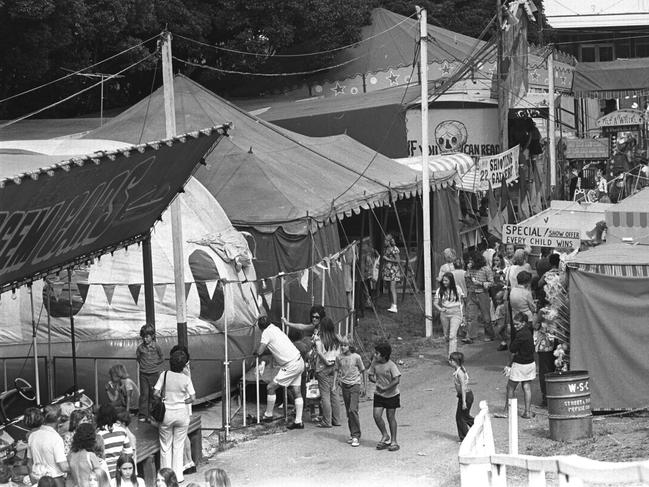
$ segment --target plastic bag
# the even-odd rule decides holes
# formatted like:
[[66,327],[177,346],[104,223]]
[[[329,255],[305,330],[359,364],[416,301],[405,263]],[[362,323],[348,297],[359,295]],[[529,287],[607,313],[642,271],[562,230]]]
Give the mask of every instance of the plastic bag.
[[315,379],[311,379],[313,380],[309,380],[306,384],[306,395],[307,399],[319,399],[321,396],[317,380]]

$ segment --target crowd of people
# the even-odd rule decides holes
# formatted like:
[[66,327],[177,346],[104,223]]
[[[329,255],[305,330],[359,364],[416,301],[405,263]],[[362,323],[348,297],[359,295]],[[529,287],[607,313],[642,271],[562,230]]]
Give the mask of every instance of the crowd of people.
[[[191,459],[191,447],[187,436],[195,393],[191,378],[188,351],[184,346],[174,346],[169,353],[167,370],[163,353],[156,341],[154,328],[145,324],[140,331],[142,341],[136,353],[140,376],[139,385],[131,379],[126,367],[120,362],[110,367],[105,389],[107,401],[94,405],[71,401],[26,409],[23,416],[23,425],[27,432],[22,484],[43,487],[143,487],[145,484],[138,471],[138,447],[136,437],[129,427],[133,418],[158,428],[161,467],[156,478],[156,486],[177,486],[184,482],[184,472],[195,467]],[[226,473],[219,469],[211,469],[204,478],[209,486],[229,486],[230,482]],[[15,480],[21,469],[3,469],[2,482]],[[164,404],[162,417],[153,417],[156,402]]]

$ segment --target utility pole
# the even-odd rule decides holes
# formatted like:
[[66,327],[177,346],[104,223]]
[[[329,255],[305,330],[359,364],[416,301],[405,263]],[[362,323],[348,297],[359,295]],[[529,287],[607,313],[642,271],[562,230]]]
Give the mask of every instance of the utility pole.
[[507,119],[508,113],[508,109],[503,109],[507,101],[507,94],[505,93],[503,75],[503,38],[502,29],[503,23],[502,0],[496,0],[497,10],[497,61],[496,65],[497,73],[496,79],[497,85],[498,107],[498,128],[500,148],[501,152],[506,151],[509,147]]
[[423,215],[423,245],[424,279],[425,317],[425,337],[432,337],[432,285],[431,244],[430,213],[430,201],[429,192],[430,188],[428,158],[429,154],[428,129],[428,106],[427,43],[427,11],[417,6],[420,23],[420,68],[421,90],[421,124],[422,128],[421,141],[422,163],[422,193]]
[[555,191],[556,191],[557,178],[556,169],[556,152],[555,129],[555,105],[554,72],[554,44],[549,45],[550,51],[547,59],[548,75],[548,129],[550,159],[550,179],[551,193],[553,198],[556,197]]
[[[182,228],[181,202],[182,194],[177,194],[171,205],[171,217],[175,289],[178,344],[187,347],[188,345],[185,290],[184,277],[184,262]],[[176,136],[176,127],[171,44],[171,33],[165,30],[161,35],[162,39],[161,44],[164,102],[166,125],[166,135],[168,139]]]

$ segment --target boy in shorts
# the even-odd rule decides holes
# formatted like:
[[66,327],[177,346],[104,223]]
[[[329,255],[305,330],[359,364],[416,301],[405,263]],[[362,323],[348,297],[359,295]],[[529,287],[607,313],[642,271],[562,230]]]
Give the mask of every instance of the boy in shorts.
[[267,400],[266,411],[263,416],[263,422],[273,422],[273,411],[276,400],[276,390],[280,387],[289,387],[293,394],[295,406],[295,421],[287,426],[288,429],[303,429],[302,414],[304,404],[300,389],[302,374],[304,370],[304,362],[299,351],[286,334],[281,331],[278,327],[271,323],[268,317],[263,316],[258,319],[258,326],[262,332],[260,344],[254,355],[259,356],[263,355],[266,350],[270,351],[280,368],[277,374],[267,386]]
[[[399,383],[401,374],[395,363],[390,360],[391,350],[390,344],[386,342],[376,344],[372,363],[368,371],[368,377],[370,381],[376,383],[373,405],[373,416],[376,424],[381,433],[381,439],[375,447],[379,450],[396,451],[400,449],[397,439],[396,409],[400,407]],[[388,435],[382,416],[385,409],[391,435]]]

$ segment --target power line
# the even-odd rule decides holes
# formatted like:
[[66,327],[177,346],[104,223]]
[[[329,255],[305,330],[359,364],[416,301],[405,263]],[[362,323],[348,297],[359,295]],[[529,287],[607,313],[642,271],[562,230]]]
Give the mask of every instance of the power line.
[[184,64],[223,73],[228,74],[233,74],[249,76],[274,77],[296,76],[313,74],[341,67],[368,56],[369,52],[338,64],[329,66],[307,71],[295,72],[273,73],[248,72],[242,71],[225,69],[186,60],[173,56],[173,59]]
[[114,55],[104,59],[96,63],[64,76],[41,85],[27,90],[17,94],[12,95],[3,99],[0,99],[0,103],[4,102],[35,91],[71,77],[72,76],[80,74],[103,63],[115,58],[147,43],[159,36],[157,35],[148,39],[126,49]]
[[174,34],[174,36],[193,43],[221,51],[238,54],[251,56],[264,57],[287,58],[306,57],[332,53],[347,49],[356,47],[375,38],[385,34],[390,31],[396,28],[410,19],[417,14],[412,14],[412,15],[383,31],[351,44],[331,49],[299,54],[272,54],[272,55],[228,48],[210,44],[186,37],[179,34]]
[[[89,90],[98,86],[104,82],[104,80],[101,81],[83,89],[63,99],[25,115],[1,125],[0,126],[0,130],[38,114],[44,111],[59,105]],[[153,52],[147,56],[112,75],[106,79],[110,79],[136,66],[150,58],[157,55],[157,52]]]

